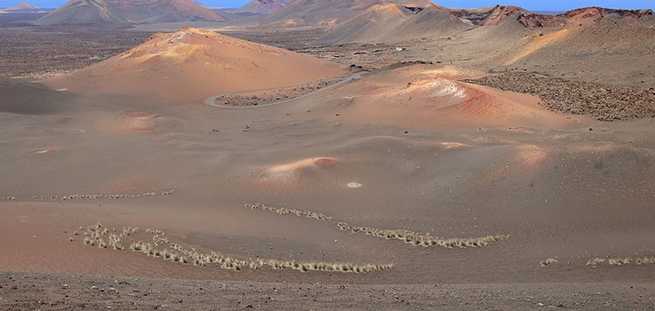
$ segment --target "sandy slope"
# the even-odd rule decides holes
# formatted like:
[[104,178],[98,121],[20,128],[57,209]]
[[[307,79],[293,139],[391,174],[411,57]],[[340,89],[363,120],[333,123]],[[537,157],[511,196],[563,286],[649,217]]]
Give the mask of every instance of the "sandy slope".
[[188,28],[174,33],[157,35],[147,42],[119,55],[68,75],[57,77],[46,82],[54,88],[65,88],[73,92],[103,94],[115,94],[158,97],[165,100],[173,100],[192,103],[210,96],[225,93],[293,86],[322,79],[332,78],[345,72],[340,66],[288,51],[245,41],[217,34],[213,32]]
[[[605,124],[583,118],[576,120],[540,109],[530,97],[463,84],[455,79],[474,76],[476,72],[441,66],[410,66],[363,76],[360,80],[279,105],[237,110],[195,105],[162,105],[156,98],[136,100],[124,97],[77,95],[69,101],[76,109],[42,115],[1,113],[6,130],[0,135],[1,174],[13,177],[0,181],[0,229],[0,248],[14,250],[0,255],[0,264],[8,271],[51,272],[232,280],[386,284],[561,282],[647,282],[654,274],[653,265],[587,266],[593,257],[651,256],[653,175],[652,121]],[[367,273],[301,272],[290,269],[225,270],[213,264],[202,267],[175,263],[139,253],[83,246],[80,226],[92,226],[99,221],[109,228],[141,227],[138,239],[149,239],[146,228],[163,229],[169,240],[207,252],[212,250],[241,259],[260,258],[294,262],[318,262],[359,265],[394,265],[390,270]],[[439,241],[478,239],[500,235],[508,237],[475,247],[416,246],[403,240],[379,238],[344,228],[404,229],[399,233]],[[539,262],[556,257],[560,263],[541,268]],[[271,209],[244,208],[244,204],[260,202]],[[329,219],[305,217],[321,214]]]
[[323,104],[317,104],[322,109],[333,106],[339,107],[344,119],[351,122],[367,124],[372,122],[400,127],[425,128],[435,128],[470,127],[473,122],[478,126],[533,126],[560,127],[576,123],[570,117],[546,111],[538,103],[538,98],[530,97],[467,84],[455,80],[475,76],[474,72],[447,67],[426,65],[406,67],[371,75],[356,82],[330,91],[308,99]]
[[515,64],[521,66],[541,67],[540,70],[550,73],[559,73],[576,74],[569,72],[576,71],[580,74],[594,76],[595,82],[623,85],[634,85],[645,86],[652,85],[655,81],[652,76],[644,73],[653,69],[655,65],[646,60],[653,55],[652,44],[655,40],[655,23],[652,18],[644,17],[640,19],[630,18],[606,17],[580,25],[575,25],[553,32],[547,32],[545,36],[540,38],[536,37],[527,42],[522,52],[525,57],[519,58]]
[[321,40],[327,43],[362,42],[397,42],[420,38],[445,36],[471,28],[471,26],[442,8],[434,6],[429,6],[417,11],[412,11],[399,4],[387,3],[372,6],[362,13],[340,24],[326,34]]
[[377,5],[396,4],[420,7],[435,6],[430,0],[334,0],[326,1],[304,0],[297,0],[291,2],[285,7],[262,19],[261,23],[264,25],[279,27],[313,26],[328,27],[333,27],[365,12],[370,8]]
[[[115,307],[193,309],[216,303],[230,309],[476,309],[652,309],[652,283],[655,276],[654,256],[655,138],[653,120],[608,123],[546,111],[535,97],[462,83],[461,79],[477,77],[516,54],[520,56],[512,66],[548,64],[555,72],[566,57],[536,58],[573,38],[589,38],[570,45],[577,61],[583,48],[598,48],[596,29],[611,31],[600,19],[562,38],[525,27],[517,19],[476,28],[436,42],[438,52],[469,66],[400,65],[365,74],[341,84],[272,105],[227,110],[205,105],[162,105],[162,101],[181,103],[216,93],[285,86],[343,73],[340,67],[294,53],[192,29],[155,37],[152,41],[102,63],[48,83],[62,91],[23,85],[0,85],[21,106],[2,104],[0,115],[0,175],[12,177],[0,179],[0,250],[0,267],[7,272],[30,272],[17,281],[10,273],[0,276],[0,306],[11,308],[50,308]],[[623,58],[647,67],[648,46],[636,45],[638,53],[627,53],[625,47],[636,43],[629,38],[606,44]],[[589,66],[600,68],[596,74],[614,76],[611,66],[637,66],[620,61],[601,65],[605,55],[598,49]],[[135,225],[141,229],[112,247],[103,247],[115,234]],[[164,250],[193,260],[185,264],[162,255]],[[303,272],[298,267],[328,265],[330,270]],[[148,278],[114,282],[114,277],[127,275]],[[147,255],[138,242],[157,244]],[[365,272],[352,267],[386,267]],[[638,35],[649,39],[648,25]],[[241,266],[225,265],[226,257]]]
[[288,0],[251,0],[239,10],[249,12],[260,14],[270,14],[281,9],[285,7],[289,2]]

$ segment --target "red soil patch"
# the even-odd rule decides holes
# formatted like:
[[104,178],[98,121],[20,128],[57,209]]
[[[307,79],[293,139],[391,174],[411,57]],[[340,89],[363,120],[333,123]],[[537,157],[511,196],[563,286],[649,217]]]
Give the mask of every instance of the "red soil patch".
[[537,126],[558,127],[571,123],[564,116],[546,110],[538,104],[538,98],[464,83],[450,78],[451,74],[439,75],[439,68],[418,66],[389,71],[356,82],[342,88],[337,92],[342,96],[346,96],[351,103],[343,113],[346,119],[352,122],[383,124],[412,128],[435,128],[457,126],[470,127],[488,126],[492,127]]
[[301,182],[301,179],[311,173],[331,168],[337,165],[339,161],[335,158],[329,157],[317,157],[315,158],[308,158],[292,162],[275,165],[265,169],[259,177],[258,182],[268,186],[273,185],[280,185],[297,184]]

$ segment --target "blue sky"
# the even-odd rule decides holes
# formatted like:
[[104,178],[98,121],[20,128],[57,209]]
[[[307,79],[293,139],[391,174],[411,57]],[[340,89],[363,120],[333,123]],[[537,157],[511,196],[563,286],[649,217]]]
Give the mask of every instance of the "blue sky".
[[[547,1],[539,0],[442,0],[436,2],[443,6],[456,8],[492,6],[498,3],[517,5],[532,10],[537,10],[556,11],[588,6],[601,6],[615,8],[655,8],[655,0],[551,0]],[[242,5],[249,0],[196,0],[206,5],[213,7],[237,7]],[[31,3],[40,7],[56,7],[64,4],[67,0],[27,0]],[[22,0],[0,0],[0,7],[11,7]]]

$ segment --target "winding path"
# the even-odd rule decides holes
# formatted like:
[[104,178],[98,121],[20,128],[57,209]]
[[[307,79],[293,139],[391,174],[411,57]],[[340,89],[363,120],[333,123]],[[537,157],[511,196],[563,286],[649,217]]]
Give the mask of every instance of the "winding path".
[[356,81],[362,78],[363,72],[358,72],[343,79],[333,84],[320,89],[315,91],[304,94],[291,98],[266,104],[258,105],[235,106],[233,105],[217,104],[216,101],[219,97],[224,95],[213,96],[205,99],[205,105],[216,108],[225,109],[252,109],[261,108],[288,103],[297,100],[305,98],[318,92],[329,90],[351,82]]

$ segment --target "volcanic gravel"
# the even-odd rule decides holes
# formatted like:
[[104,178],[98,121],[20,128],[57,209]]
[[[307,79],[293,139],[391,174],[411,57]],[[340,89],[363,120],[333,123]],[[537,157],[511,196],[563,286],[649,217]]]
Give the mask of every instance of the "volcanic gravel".
[[589,115],[599,120],[604,121],[629,120],[655,117],[655,89],[634,88],[628,87],[613,87],[591,82],[573,81],[532,72],[509,72],[490,76],[479,79],[465,80],[466,82],[498,88],[504,90],[535,95],[540,97],[544,106],[551,110],[580,115]]

